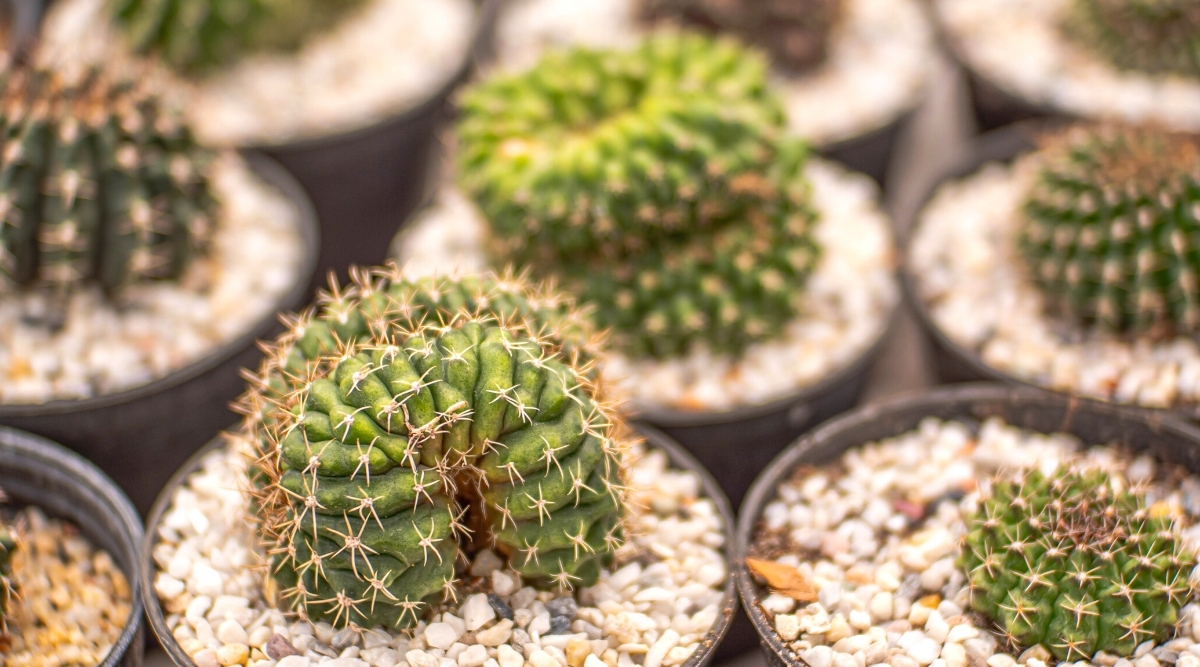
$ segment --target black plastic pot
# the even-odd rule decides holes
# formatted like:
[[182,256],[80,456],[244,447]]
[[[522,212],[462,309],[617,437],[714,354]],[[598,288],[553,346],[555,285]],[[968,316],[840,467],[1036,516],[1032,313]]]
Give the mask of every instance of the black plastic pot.
[[884,126],[860,136],[854,137],[823,147],[817,147],[817,152],[828,158],[869,176],[881,187],[886,188],[890,166],[898,138],[911,119],[914,112],[910,110],[905,112]]
[[850,448],[915,429],[924,417],[961,421],[973,429],[990,417],[1001,417],[1010,424],[1037,432],[1065,432],[1078,437],[1084,444],[1118,444],[1137,451],[1148,450],[1160,458],[1200,473],[1200,428],[1169,414],[1141,412],[1103,403],[1064,396],[1037,389],[989,384],[975,384],[937,389],[863,407],[830,422],[811,432],[771,463],[754,484],[739,513],[737,561],[734,570],[742,603],[760,636],[764,651],[772,667],[806,667],[805,663],[781,642],[759,601],[764,592],[745,568],[745,559],[765,505],[775,498],[777,487],[797,466],[830,464]]
[[431,197],[439,179],[443,148],[439,140],[440,131],[451,113],[451,95],[470,75],[477,59],[489,51],[496,15],[503,0],[479,0],[470,48],[454,73],[432,96],[409,110],[373,126],[328,137],[257,147],[289,169],[310,194],[321,222],[322,245],[316,277],[322,282],[329,270],[344,276],[350,265],[373,266],[384,263],[390,242],[404,222]]
[[[1038,387],[1032,383],[1016,378],[986,364],[976,351],[965,348],[949,338],[934,321],[925,301],[921,298],[915,277],[906,265],[902,273],[902,285],[905,296],[927,337],[937,379],[944,383],[995,381],[1019,386]],[[1062,119],[1020,122],[994,131],[977,139],[963,160],[952,168],[924,195],[915,220],[907,228],[910,236],[906,241],[905,262],[909,256],[907,250],[916,234],[921,212],[944,183],[969,176],[990,162],[1010,162],[1019,156],[1036,148],[1038,135],[1067,123]],[[1170,411],[1194,420],[1200,420],[1200,405],[1181,405]]]
[[[153,504],[147,523],[147,528],[141,547],[141,593],[150,627],[171,660],[179,667],[194,667],[194,664],[173,636],[167,624],[165,615],[152,585],[156,567],[152,555],[158,540],[158,527],[173,498],[175,489],[185,482],[187,476],[199,468],[205,455],[215,449],[226,446],[222,438],[217,438],[191,457],[171,478]],[[665,451],[672,467],[694,471],[700,478],[704,496],[713,499],[726,527],[724,551],[727,558],[732,559],[734,547],[734,517],[728,501],[717,482],[691,455],[663,434],[653,429],[643,427],[638,430],[645,438],[649,447]],[[722,612],[698,649],[680,667],[706,667],[718,654],[717,649],[728,631],[738,606],[734,580],[731,574],[725,583]]]
[[246,387],[239,369],[256,366],[262,355],[255,342],[283,329],[275,312],[296,310],[307,302],[320,240],[316,217],[302,188],[279,166],[263,156],[251,153],[246,160],[257,174],[288,197],[298,209],[305,247],[296,282],[282,297],[275,308],[240,337],[216,349],[201,360],[146,385],[118,393],[80,400],[65,400],[33,405],[0,405],[0,424],[29,431],[60,442],[93,462],[117,482],[141,512],[146,512],[173,470],[220,431],[236,422],[236,415],[227,407]]
[[99,667],[139,667],[143,656],[143,609],[140,547],[143,540],[142,525],[132,505],[116,485],[95,466],[57,444],[21,431],[0,427],[0,487],[8,497],[8,505],[13,507],[36,506],[51,516],[69,521],[95,546],[106,550],[127,578],[132,594],[130,613],[124,629]]

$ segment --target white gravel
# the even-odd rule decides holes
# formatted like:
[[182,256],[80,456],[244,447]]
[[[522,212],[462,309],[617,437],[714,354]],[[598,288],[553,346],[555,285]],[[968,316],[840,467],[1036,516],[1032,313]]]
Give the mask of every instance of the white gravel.
[[[1060,463],[1082,456],[1131,482],[1148,481],[1147,503],[1163,503],[1182,517],[1183,537],[1192,550],[1200,546],[1200,476],[1176,476],[1168,482],[1156,475],[1157,462],[1146,454],[1130,460],[1111,447],[1094,447],[1079,455],[1081,444],[1073,436],[1030,433],[993,419],[984,423],[976,437],[963,423],[926,418],[917,430],[850,450],[835,465],[819,468],[781,483],[777,497],[763,509],[763,527],[786,547],[773,560],[795,568],[818,589],[818,601],[807,605],[775,592],[756,601],[772,617],[775,628],[784,643],[811,667],[863,667],[868,664],[895,667],[1040,667],[1056,663],[1044,648],[1036,647],[1017,655],[1007,653],[992,631],[971,614],[965,576],[955,565],[965,528],[963,518],[978,503],[977,482],[1003,470],[1037,467],[1048,473]],[[1131,661],[1102,653],[1072,666],[1101,665],[1105,667],[1197,667],[1200,663],[1200,609],[1193,601],[1181,611],[1177,637],[1158,647],[1152,640],[1140,646]],[[929,503],[940,501],[921,518]]]
[[[820,382],[858,359],[883,335],[900,293],[894,277],[895,262],[890,222],[878,205],[878,190],[869,179],[820,159],[811,159],[805,174],[813,184],[814,202],[821,216],[815,232],[824,249],[819,265],[809,279],[801,315],[788,326],[782,338],[753,345],[740,357],[719,356],[698,348],[685,357],[664,360],[624,358],[614,354],[605,365],[603,374],[637,405],[715,411],[766,403]],[[399,236],[396,255],[407,271],[421,275],[455,270],[477,271],[487,268],[483,250],[487,229],[480,213],[459,191],[446,187],[435,205],[416,218]]]
[[[272,144],[331,135],[369,126],[416,106],[448,82],[468,56],[476,12],[472,0],[374,0],[357,13],[313,40],[296,55],[258,54],[195,84],[181,82],[193,126],[201,139],[209,143],[234,146]],[[127,48],[105,14],[105,0],[59,0],[48,16],[41,56],[47,60],[125,58]]]
[[1151,75],[1117,70],[1106,61],[1061,34],[1060,25],[1073,0],[932,0],[933,9],[957,51],[970,67],[989,81],[1021,99],[1085,118],[1117,117],[1136,122],[1153,121],[1176,129],[1194,131],[1200,130],[1200,81],[1177,76]]
[[1044,316],[1040,290],[1025,277],[1014,245],[1021,204],[1039,169],[1035,157],[1025,157],[1010,167],[994,163],[965,179],[942,186],[920,216],[908,260],[918,293],[940,330],[960,346],[978,353],[986,364],[1019,379],[1061,391],[1147,407],[1164,408],[1200,402],[1200,344],[1186,336],[1163,342],[1129,341],[1101,333],[1085,333],[1077,327]]
[[[158,542],[153,551],[154,585],[174,636],[199,667],[244,664],[254,667],[304,667],[321,664],[331,667],[519,667],[673,667],[685,661],[700,645],[721,614],[728,565],[723,554],[726,530],[713,500],[703,497],[698,475],[669,467],[664,452],[637,447],[630,454],[627,481],[632,494],[625,521],[629,542],[618,554],[618,565],[602,573],[600,582],[570,598],[529,588],[489,550],[477,554],[468,574],[475,594],[464,596],[408,632],[375,629],[334,631],[329,624],[298,621],[268,606],[263,597],[265,551],[253,533],[247,496],[239,485],[246,475],[246,460],[230,447],[215,449],[176,492],[158,530]],[[495,594],[512,612],[511,620],[497,616],[504,608],[490,603],[485,593]]]
[[227,154],[216,163],[212,180],[221,208],[212,254],[192,265],[181,282],[134,285],[123,292],[117,302],[107,300],[98,288],[83,289],[69,297],[64,328],[52,331],[37,319],[48,308],[43,296],[29,291],[0,293],[0,404],[35,404],[55,400],[81,399],[121,391],[148,383],[199,360],[214,349],[242,335],[274,311],[281,296],[298,282],[303,246],[299,212],[291,201],[254,175],[238,156]]
[[[787,107],[791,131],[822,147],[881,128],[916,106],[925,90],[935,49],[932,32],[918,0],[845,0],[846,17],[831,36],[828,60],[813,71],[795,77],[775,72],[775,84]],[[514,0],[501,16],[497,30],[498,68],[518,71],[534,64],[546,49],[580,45],[595,47],[625,47],[634,44],[646,30],[636,17],[636,0]]]

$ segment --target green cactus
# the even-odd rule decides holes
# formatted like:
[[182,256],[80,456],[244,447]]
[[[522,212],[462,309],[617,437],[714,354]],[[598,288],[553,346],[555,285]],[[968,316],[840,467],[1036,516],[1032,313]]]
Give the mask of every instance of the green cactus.
[[327,30],[363,5],[366,0],[108,0],[111,14],[137,53],[156,55],[174,69],[190,74],[201,74],[235,62],[250,52],[286,52],[298,50],[312,36]]
[[109,293],[133,282],[179,278],[193,258],[205,250],[215,226],[215,205],[206,174],[213,155],[198,147],[187,128],[140,84],[130,81],[113,82],[95,70],[75,81],[67,81],[60,74],[21,68],[4,73],[0,126],[4,145],[0,160],[0,287],[40,285],[61,294],[86,281],[96,281]]
[[566,589],[594,584],[620,542],[622,511],[618,427],[590,377],[587,329],[574,325],[569,307],[548,293],[534,293],[512,278],[404,280],[393,267],[373,275],[357,274],[351,288],[327,294],[320,314],[300,319],[280,342],[242,403],[248,437],[259,442],[263,453],[254,473],[260,489],[255,505],[265,534],[274,545],[274,576],[283,597],[309,617],[339,625],[405,627],[418,621],[424,608],[453,591],[455,566],[461,546],[494,546],[529,583]]
[[1065,33],[1086,48],[1095,52],[1117,68],[1156,74],[1174,74],[1192,78],[1200,77],[1200,6],[1192,0],[1074,0],[1064,24]]
[[7,613],[9,606],[16,594],[16,589],[12,574],[12,559],[18,548],[18,544],[15,536],[9,526],[0,523],[0,631],[7,631]]
[[990,617],[1018,650],[1041,645],[1060,661],[1089,660],[1099,651],[1128,657],[1143,640],[1165,640],[1172,634],[1182,606],[1190,595],[1188,580],[1196,558],[1183,544],[1166,509],[1147,507],[1143,493],[1101,471],[1061,468],[1046,476],[1037,470],[994,479],[974,514],[967,518],[967,532],[959,564],[969,576],[972,609]]
[[778,65],[801,72],[825,61],[832,32],[843,12],[843,0],[639,0],[639,10],[642,18],[653,23],[670,21],[710,31],[727,32],[767,51]]
[[802,175],[807,149],[786,137],[781,105],[768,92],[765,60],[735,44],[691,34],[660,33],[630,51],[575,50],[550,55],[529,72],[488,81],[465,95],[459,133],[461,147],[460,180],[465,190],[478,203],[492,230],[489,250],[496,264],[526,268],[540,278],[557,280],[592,308],[599,326],[612,329],[617,348],[630,354],[664,356],[685,353],[701,342],[720,352],[740,352],[750,343],[776,335],[795,316],[805,282],[819,255],[808,186]]
[[1200,145],[1194,137],[1146,129],[1115,127],[1078,128],[1052,140],[1044,150],[1045,164],[1024,205],[1026,220],[1018,235],[1018,246],[1032,280],[1044,293],[1049,311],[1102,330],[1158,338],[1200,331]]

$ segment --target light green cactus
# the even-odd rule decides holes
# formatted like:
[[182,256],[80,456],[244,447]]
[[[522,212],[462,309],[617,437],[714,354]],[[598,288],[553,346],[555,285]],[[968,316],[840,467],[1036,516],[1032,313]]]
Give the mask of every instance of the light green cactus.
[[1032,280],[1044,293],[1049,311],[1102,330],[1157,337],[1200,331],[1200,144],[1195,137],[1152,129],[1110,126],[1077,128],[1051,141],[1043,151],[1046,162],[1024,206],[1026,220],[1018,235],[1018,246]]
[[1139,71],[1154,74],[1174,74],[1191,78],[1200,77],[1200,6],[1192,0],[1073,0],[1064,25],[1065,33],[1084,47],[1096,53],[1120,69]]
[[1061,468],[1048,475],[1033,471],[996,478],[967,523],[967,532],[959,564],[969,576],[972,609],[993,619],[1018,651],[1040,644],[1059,661],[1090,660],[1097,651],[1128,657],[1143,641],[1168,639],[1191,590],[1188,581],[1196,558],[1184,545],[1167,511],[1147,506],[1143,493],[1101,471]]
[[620,427],[589,376],[587,330],[574,324],[568,306],[548,293],[534,293],[512,278],[404,280],[393,267],[371,276],[359,274],[350,289],[329,293],[319,315],[301,319],[281,341],[241,406],[248,417],[244,432],[263,448],[255,473],[260,492],[255,503],[264,532],[274,544],[274,575],[282,597],[309,617],[339,625],[403,627],[417,622],[431,603],[454,590],[454,566],[462,548],[493,545],[528,582],[565,589],[594,584],[621,540]]
[[94,69],[78,80],[67,81],[57,73],[21,68],[4,72],[0,132],[4,143],[0,161],[0,289],[36,285],[61,293],[93,280],[110,293],[138,281],[179,278],[193,258],[204,252],[215,228],[215,203],[206,174],[213,154],[197,146],[188,129],[143,86],[133,81],[111,81]]

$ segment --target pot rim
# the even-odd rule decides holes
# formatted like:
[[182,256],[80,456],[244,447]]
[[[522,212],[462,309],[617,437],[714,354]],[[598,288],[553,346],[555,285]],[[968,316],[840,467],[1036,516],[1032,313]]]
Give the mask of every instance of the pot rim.
[[40,462],[50,468],[56,468],[78,481],[81,487],[88,487],[101,496],[108,506],[94,509],[111,512],[121,529],[122,534],[115,536],[126,544],[134,558],[129,571],[124,572],[130,587],[130,611],[123,629],[105,657],[98,667],[118,667],[139,638],[144,616],[142,588],[144,581],[139,547],[144,540],[142,524],[129,499],[103,471],[76,453],[49,439],[14,428],[0,426],[0,444],[17,451],[23,458]]
[[922,195],[905,234],[901,256],[901,285],[904,297],[925,333],[932,338],[936,346],[970,369],[981,378],[1011,385],[1026,387],[1118,405],[1133,409],[1172,414],[1192,419],[1200,419],[1200,404],[1182,403],[1166,409],[1145,407],[1134,403],[1121,403],[1053,389],[1016,377],[985,363],[977,353],[950,339],[933,318],[924,299],[920,295],[918,278],[911,265],[911,249],[920,228],[924,212],[943,185],[973,175],[990,162],[1009,162],[1031,151],[1039,134],[1071,125],[1071,121],[1061,118],[1021,121],[992,131],[975,139],[964,157],[943,172]]
[[42,403],[20,404],[0,404],[0,419],[80,413],[128,404],[166,391],[190,381],[221,365],[246,348],[252,346],[279,322],[279,312],[289,312],[302,306],[316,270],[321,243],[319,220],[312,203],[303,189],[288,171],[271,158],[257,151],[243,151],[242,156],[255,174],[286,197],[298,209],[298,223],[304,249],[295,283],[276,300],[275,306],[240,336],[212,349],[204,356],[151,382],[116,392],[79,399],[58,399]]
[[[1005,403],[1060,407],[1070,416],[1081,410],[1094,417],[1143,423],[1158,432],[1171,432],[1200,446],[1200,427],[1170,413],[1140,411],[1109,403],[1052,392],[1041,388],[991,383],[968,383],[907,392],[885,400],[854,409],[819,426],[788,447],[768,465],[751,486],[739,511],[735,561],[733,569],[743,609],[754,625],[766,650],[787,667],[807,667],[805,662],[788,658],[788,651],[758,603],[758,587],[744,564],[758,521],[768,502],[774,498],[780,482],[800,464],[800,460],[817,446],[858,425],[877,421],[887,416],[934,409],[950,403]],[[842,452],[865,443],[850,444]]]
[[[727,571],[718,618],[700,643],[698,649],[679,667],[704,667],[710,663],[733,621],[738,606],[738,598],[731,560],[735,555],[735,517],[727,497],[711,473],[680,445],[657,429],[639,424],[634,427],[637,433],[645,438],[646,447],[665,451],[672,465],[699,475],[704,496],[713,500],[724,523],[723,533],[725,542],[722,549]],[[158,528],[173,499],[174,490],[184,482],[189,475],[197,470],[205,457],[212,451],[227,445],[226,434],[216,437],[195,453],[175,472],[154,501],[148,516],[140,547],[140,605],[144,607],[149,626],[163,649],[178,667],[193,667],[193,662],[176,640],[166,622],[166,616],[152,584],[157,571],[153,558],[153,550],[157,543]]]

